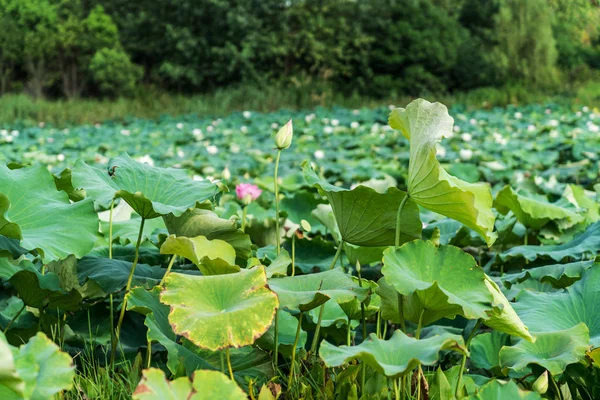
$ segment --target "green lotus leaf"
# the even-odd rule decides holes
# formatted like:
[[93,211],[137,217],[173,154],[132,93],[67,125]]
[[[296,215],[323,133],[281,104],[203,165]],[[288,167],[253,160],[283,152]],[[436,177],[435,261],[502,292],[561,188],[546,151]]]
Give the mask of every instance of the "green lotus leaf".
[[12,352],[11,347],[8,343],[4,334],[0,330],[0,395],[2,399],[13,400],[22,399],[25,386],[17,371]]
[[384,252],[382,273],[385,277],[386,282],[407,298],[405,302],[405,317],[409,320],[417,323],[423,311],[423,324],[427,325],[445,317],[450,318],[460,315],[470,319],[485,318],[492,307],[493,298],[485,283],[485,274],[470,255],[453,246],[444,246],[436,247],[430,241],[418,241],[408,242],[395,251],[392,247]]
[[419,205],[427,209],[454,219],[479,233],[491,247],[497,236],[493,231],[495,217],[491,210],[493,201],[489,185],[481,183],[469,183],[461,180],[447,173],[441,166],[436,157],[436,144],[445,136],[451,136],[453,129],[453,120],[448,113],[447,107],[439,103],[431,103],[423,99],[417,99],[409,104],[406,108],[397,108],[392,111],[389,117],[389,124],[392,128],[400,130],[410,143],[410,154],[407,183],[409,198]]
[[600,265],[596,265],[584,273],[581,279],[562,292],[550,293],[538,293],[530,291],[523,291],[514,305],[514,308],[523,322],[528,326],[534,335],[543,332],[551,332],[567,330],[572,328],[582,322],[586,324],[589,329],[590,343],[595,347],[600,347],[600,315],[597,311],[600,307],[600,297],[598,296],[600,284]]
[[466,400],[542,400],[541,396],[535,392],[525,391],[521,390],[517,384],[512,380],[505,382],[494,379],[492,379],[478,390],[476,394],[470,395]]
[[[282,354],[291,355],[292,345],[293,345],[298,324],[298,318],[285,311],[279,311],[277,315],[279,325],[278,328],[279,332],[278,333],[279,340],[278,341],[279,350]],[[260,348],[267,349],[274,349],[275,328],[275,324],[273,323],[261,338],[258,339],[256,343]],[[297,345],[297,352],[304,348],[308,336],[306,331],[301,330],[298,344]]]
[[446,350],[467,354],[463,339],[460,335],[445,334],[419,340],[406,335],[397,329],[389,340],[378,339],[375,334],[370,334],[369,339],[356,346],[335,346],[325,341],[321,344],[319,354],[327,367],[337,367],[356,359],[361,360],[378,372],[390,378],[397,378],[402,375],[409,373],[419,365],[433,366],[438,362],[440,352]]
[[62,191],[68,194],[70,201],[77,202],[83,200],[85,197],[85,192],[81,190],[77,190],[73,187],[72,182],[72,171],[68,168],[66,168],[57,175],[55,173],[53,176],[57,190]]
[[246,395],[238,386],[222,373],[217,371],[203,370],[199,370],[194,374],[192,382],[186,377],[178,378],[173,381],[169,382],[166,378],[162,370],[153,368],[142,371],[142,379],[138,385],[133,395],[133,400],[210,400],[214,399],[233,400],[243,400],[248,399]]
[[[132,266],[132,262],[116,259],[112,259],[101,257],[86,256],[77,262],[77,272],[79,282],[82,286],[91,281],[98,285],[102,291],[108,294],[120,292],[126,286]],[[132,278],[132,286],[142,286],[146,288],[151,288],[160,282],[166,270],[159,267],[154,267],[144,264],[138,264]]]
[[327,271],[313,274],[279,278],[273,278],[269,279],[269,287],[277,294],[281,308],[288,310],[293,313],[308,311],[317,307],[332,299],[339,304],[350,302],[356,298],[363,301],[366,297],[370,289],[360,287],[352,278],[347,275],[340,269],[334,269]]
[[206,276],[192,276],[173,273],[166,278],[165,289],[161,294],[161,301],[171,307],[169,320],[175,332],[185,337],[198,346],[211,350],[216,350],[228,347],[240,347],[251,344],[269,328],[279,304],[276,294],[268,289],[265,268],[261,266],[250,270],[243,270],[234,274]]
[[[23,310],[22,309],[25,304],[22,299],[21,299],[16,296],[12,296],[0,299],[0,331],[5,331],[12,320],[12,323],[10,329],[7,333],[12,335],[13,333],[18,336],[23,330],[34,329],[37,331],[38,325],[38,320],[31,311]],[[20,336],[25,338],[25,335]]]
[[[325,271],[329,269],[335,256],[336,250],[334,243],[319,236],[310,239],[306,237],[302,239],[295,239],[295,267],[304,273],[307,274],[320,271]],[[286,245],[286,250],[291,254],[291,245]]]
[[237,228],[237,222],[233,219],[225,219],[221,218],[211,210],[203,208],[197,208],[187,211],[177,218],[171,214],[162,217],[170,234],[174,234],[178,237],[183,236],[192,238],[199,236],[204,236],[210,240],[220,239],[226,242],[233,246],[236,251],[236,257],[240,260],[246,260],[252,256],[252,243],[249,236]]
[[536,333],[536,340],[534,344],[523,340],[513,346],[506,346],[502,348],[499,355],[502,367],[507,367],[516,371],[521,371],[531,364],[536,364],[548,370],[551,374],[556,375],[563,373],[568,365],[579,362],[584,359],[589,348],[590,337],[588,328],[583,322],[571,328],[563,331],[547,332],[540,332]]
[[[122,220],[113,220],[113,240],[118,240],[118,243],[125,245],[129,243],[135,244],[138,238],[141,221],[140,217],[134,214],[130,219]],[[165,223],[160,219],[153,219],[145,221],[142,234],[142,241],[149,240],[154,232],[158,230],[165,230]],[[101,221],[101,230],[107,240],[109,237],[109,221]]]
[[550,258],[558,262],[568,257],[572,260],[581,260],[589,256],[595,257],[600,244],[600,222],[596,222],[588,227],[585,231],[576,236],[572,241],[558,245],[547,245],[537,246],[531,245],[514,247],[499,255],[500,259],[504,261],[522,257],[530,261],[540,258]]
[[560,226],[567,228],[583,221],[584,217],[573,210],[539,199],[525,196],[514,191],[511,187],[507,185],[497,193],[494,203],[494,207],[502,214],[506,214],[511,210],[519,221],[524,225],[533,229],[539,229],[550,221],[562,221]]
[[157,286],[149,290],[139,287],[135,288],[127,294],[127,309],[145,315],[144,325],[148,328],[147,335],[147,339],[159,343],[167,349],[167,367],[173,374],[177,374],[180,369],[180,365],[183,365],[185,371],[190,375],[194,371],[198,369],[215,369],[206,359],[195,352],[187,348],[179,342],[177,336],[173,331],[168,319],[168,315],[170,310],[169,306],[161,303],[160,298],[161,287]]
[[37,335],[29,339],[28,343],[23,345],[18,349],[13,349],[14,361],[18,375],[24,381],[23,399],[44,400],[52,398],[56,394],[64,390],[71,388],[75,374],[75,369],[72,359],[67,353],[60,351],[59,347],[50,340],[45,334],[38,332]]
[[203,236],[191,238],[185,237],[177,237],[170,235],[161,246],[161,254],[175,254],[191,261],[199,268],[203,275],[209,275],[238,272],[241,269],[235,265],[236,253],[234,248],[226,242],[218,239],[210,240]]
[[174,400],[189,399],[192,394],[192,382],[186,377],[181,377],[169,382],[166,378],[162,370],[155,368],[151,368],[142,371],[142,378],[133,394],[133,399],[138,400]]
[[505,274],[502,278],[503,282],[507,282],[512,285],[520,283],[530,279],[533,279],[543,283],[549,283],[555,288],[565,288],[571,285],[575,282],[579,280],[584,272],[594,266],[594,260],[589,260],[563,264],[553,264],[529,269],[513,274]]
[[[361,286],[369,289],[369,296],[365,301],[361,301],[357,298],[353,299],[352,301],[340,304],[341,308],[348,317],[352,319],[361,319],[363,310],[360,305],[364,304],[364,315],[368,318],[376,314],[380,310],[381,298],[376,294],[378,287],[377,283],[363,278]],[[358,278],[352,276],[352,278],[358,285],[359,281]]]
[[82,297],[79,292],[75,289],[68,291],[63,290],[60,285],[59,278],[56,274],[50,272],[43,274],[29,260],[23,260],[18,263],[12,261],[7,258],[0,258],[0,279],[10,282],[25,304],[31,307],[40,309],[48,307],[52,309],[58,308],[71,311],[78,309],[82,301]]
[[487,312],[487,316],[484,320],[485,325],[498,331],[523,338],[529,341],[534,341],[534,337],[530,334],[528,329],[518,316],[511,304],[504,295],[496,283],[486,275],[485,278],[485,284],[493,297],[493,306],[492,310]]
[[160,168],[137,162],[131,159],[126,153],[116,158],[110,160],[107,172],[87,165],[81,160],[77,160],[72,171],[72,179],[74,187],[85,189],[87,197],[93,198],[96,203],[105,207],[109,205],[113,198],[123,198],[142,218],[149,219],[172,213],[175,217],[182,215],[186,210],[194,208],[217,194],[218,186],[208,181],[194,181],[190,179],[185,171],[171,168]]
[[436,247],[432,242],[419,240],[405,244],[396,250],[390,248],[384,252],[382,273],[385,277],[388,284],[392,286],[401,294],[405,296],[404,307],[405,318],[417,324],[422,316],[422,323],[427,325],[443,318],[454,318],[457,314],[469,319],[483,319],[486,324],[495,329],[531,340],[531,336],[495,283],[483,272],[471,255],[453,246],[444,246]]
[[65,258],[71,254],[81,257],[87,254],[92,249],[97,238],[98,219],[90,200],[71,203],[66,193],[57,190],[52,176],[48,170],[41,165],[12,170],[0,164],[0,235],[20,240],[20,246],[30,251],[39,250],[44,262]]
[[[406,193],[396,188],[390,188],[384,193],[380,193],[366,186],[358,186],[351,190],[332,185],[317,176],[309,163],[305,161],[302,165],[305,178],[308,184],[319,188],[329,200],[342,238],[346,242],[361,246],[380,246],[393,245],[395,241],[397,213],[399,207],[406,196]],[[403,243],[421,237],[422,224],[419,218],[419,210],[416,204],[409,199],[405,204],[402,213],[400,242]]]
[[587,223],[591,224],[600,220],[600,202],[596,201],[587,194],[585,190],[580,186],[570,184],[566,187],[563,193],[563,197],[576,207],[585,210],[584,216]]
[[[19,243],[21,242],[17,239],[12,239],[8,237],[0,235],[0,257],[11,257],[15,259],[19,258],[20,256],[28,253],[28,250],[21,247]],[[2,218],[0,216],[0,221]],[[0,225],[2,225],[1,221]]]
[[494,331],[490,332],[479,334],[472,339],[469,350],[471,354],[470,357],[471,362],[475,367],[490,370],[496,370],[497,373],[500,366],[500,359],[499,354],[502,347],[510,345],[510,336],[501,332]]

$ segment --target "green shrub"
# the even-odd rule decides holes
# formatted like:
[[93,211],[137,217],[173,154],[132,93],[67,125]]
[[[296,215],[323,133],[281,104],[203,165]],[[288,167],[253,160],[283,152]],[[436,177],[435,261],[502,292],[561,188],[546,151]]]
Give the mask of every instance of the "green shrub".
[[122,49],[116,48],[105,48],[98,51],[93,57],[90,64],[90,71],[94,81],[97,85],[101,94],[109,96],[128,96],[133,94],[137,81],[139,81],[143,75],[142,68],[132,63],[129,56]]

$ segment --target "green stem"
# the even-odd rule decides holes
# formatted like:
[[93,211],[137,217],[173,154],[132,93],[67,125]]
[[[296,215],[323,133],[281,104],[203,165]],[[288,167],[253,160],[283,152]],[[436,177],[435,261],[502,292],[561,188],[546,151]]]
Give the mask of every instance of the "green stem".
[[234,381],[234,377],[232,368],[231,363],[230,352],[228,346],[226,349],[226,356],[228,369],[230,377],[231,380]]
[[294,342],[292,350],[292,356],[291,360],[290,373],[288,379],[288,383],[287,387],[288,393],[291,389],[291,386],[294,374],[295,364],[296,349],[298,344],[301,331],[301,326],[303,315],[302,311],[299,316],[299,318],[296,333]]
[[139,231],[135,249],[135,254],[125,290],[125,296],[124,296],[118,321],[115,336],[115,340],[112,345],[111,352],[111,360],[110,364],[113,365],[115,359],[118,342],[120,338],[120,333],[126,309],[127,301],[127,297],[126,297],[129,292],[134,274],[139,258],[139,250],[141,243],[143,234],[143,230],[145,222],[145,218],[142,218]]
[[24,302],[23,305],[21,308],[17,313],[10,321],[6,327],[3,332],[6,333],[12,325],[25,309],[26,308],[26,304]]
[[[421,365],[418,366],[417,383],[417,400],[421,400],[421,382],[422,370]],[[425,309],[423,309],[420,314],[420,315],[415,336],[415,337],[418,341],[420,338],[421,331],[422,327],[423,317]]]
[[274,331],[274,358],[273,360],[275,371],[278,371],[278,351],[279,343],[278,339],[279,333],[279,320],[278,316],[279,312],[279,309],[276,309],[275,314],[275,319],[274,324],[275,322]]
[[242,213],[242,219],[241,228],[242,232],[245,232],[246,223],[247,215],[247,206],[244,206]]
[[381,312],[377,312],[377,315],[376,335],[378,339],[381,339]]
[[295,231],[292,237],[292,242],[291,246],[292,254],[292,265],[291,263],[292,269],[291,276],[295,276],[295,246],[296,234]]
[[[113,238],[113,212],[114,208],[115,198],[113,197],[110,207],[109,216],[109,236],[108,245],[109,255],[109,259],[113,258],[112,240]],[[110,307],[110,319],[111,341],[111,348],[115,345],[116,339],[115,341],[114,318],[114,302],[113,293],[110,293],[109,297]]]
[[397,298],[398,296],[398,309],[399,313],[400,323],[401,330],[405,333],[406,333],[406,326],[404,314],[404,309],[403,305],[404,301],[403,296],[402,294],[398,293]]
[[396,400],[400,400],[400,389],[398,384],[398,380],[397,379],[393,379],[393,383],[395,395],[395,398]]
[[278,149],[276,158],[274,174],[274,184],[275,200],[276,216],[275,220],[276,228],[276,233],[277,255],[279,256],[281,249],[280,221],[279,206],[279,199],[278,176],[278,171],[281,152],[282,150]]
[[[360,305],[361,307],[361,311],[362,333],[362,338],[363,342],[366,341],[367,331],[366,326],[365,309],[364,304],[362,301]],[[366,379],[366,370],[367,366],[366,363],[362,363],[361,370],[361,394],[364,390]],[[362,289],[363,286],[360,266],[357,270],[359,285]],[[361,265],[357,263],[357,267]]]
[[324,304],[320,306],[320,309],[317,324],[312,343],[310,352],[314,357],[316,350],[320,332],[321,324],[324,312]]
[[150,368],[151,366],[152,348],[152,342],[149,338],[148,340],[147,351],[147,364],[146,368]]
[[402,200],[399,206],[397,213],[396,227],[395,244],[395,249],[399,248],[400,242],[400,236],[401,220],[401,216],[403,208],[405,204],[409,197],[408,193]]
[[[461,396],[461,390],[463,374],[465,369],[467,356],[465,352],[462,359],[461,364],[458,375],[457,384],[455,391],[455,396],[458,400]],[[481,319],[477,320],[477,321],[465,343],[465,348],[467,352],[471,341],[478,331],[481,324]]]
[[330,266],[330,270],[334,268],[337,261],[341,254],[342,249],[343,249],[344,242],[342,239],[339,244],[333,260]]
[[548,373],[550,382],[552,383],[553,388],[556,393],[559,400],[564,400],[564,397],[558,386],[558,385],[555,380],[553,375],[549,372]]
[[166,271],[161,280],[159,284],[159,286],[163,286],[167,276],[168,276],[173,266],[176,259],[177,255],[174,254],[171,258]]
[[347,331],[347,346],[351,346],[351,331],[352,333],[351,324],[351,319],[352,318],[348,317],[347,324],[348,324]]

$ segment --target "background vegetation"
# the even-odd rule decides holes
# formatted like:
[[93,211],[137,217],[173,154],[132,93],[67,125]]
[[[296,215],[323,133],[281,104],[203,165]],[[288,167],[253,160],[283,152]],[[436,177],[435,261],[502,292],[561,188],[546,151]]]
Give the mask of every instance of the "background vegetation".
[[[259,101],[263,92],[292,92],[276,105],[299,107],[318,104],[327,105],[349,98],[384,100],[428,94],[448,95],[483,88],[484,93],[502,92],[491,100],[526,100],[530,92],[574,95],[584,82],[596,79],[600,65],[600,11],[596,0],[372,0],[368,1],[298,0],[182,0],[162,1],[124,0],[0,0],[0,94],[25,94],[36,99],[95,99],[134,98],[136,103],[122,102],[116,112],[120,118],[132,109],[167,110],[182,106],[182,95],[203,96],[183,107],[184,111],[199,103],[210,103],[217,97],[229,108],[246,106],[248,95]],[[11,96],[2,103],[6,116],[44,117],[52,106]],[[115,107],[98,112],[97,117],[115,117]],[[62,119],[56,113],[50,113],[46,119]],[[63,112],[64,103],[59,103],[57,112]]]

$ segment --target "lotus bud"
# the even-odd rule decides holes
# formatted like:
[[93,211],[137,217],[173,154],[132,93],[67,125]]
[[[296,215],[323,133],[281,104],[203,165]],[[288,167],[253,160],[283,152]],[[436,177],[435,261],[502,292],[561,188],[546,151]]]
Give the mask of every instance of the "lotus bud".
[[533,390],[541,394],[545,394],[548,389],[548,372],[546,369],[543,374],[539,376],[533,384],[532,387]]
[[282,150],[289,148],[292,142],[293,135],[293,131],[292,120],[289,120],[277,133],[274,138],[275,146],[276,144],[277,149]]
[[226,180],[230,180],[231,178],[231,173],[227,166],[225,167],[222,173],[222,178]]
[[359,261],[357,259],[356,266],[356,270],[359,275],[360,275],[361,269],[361,265]]

